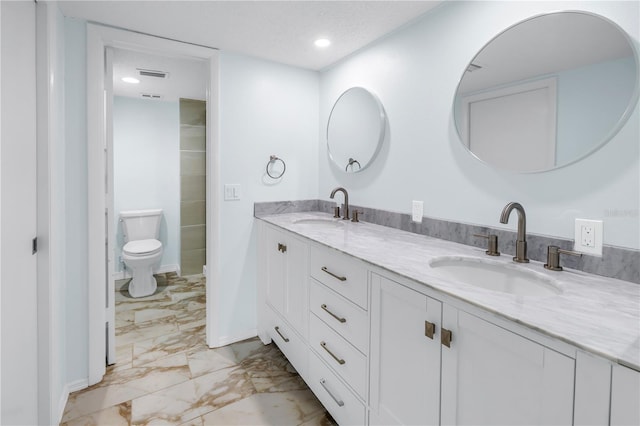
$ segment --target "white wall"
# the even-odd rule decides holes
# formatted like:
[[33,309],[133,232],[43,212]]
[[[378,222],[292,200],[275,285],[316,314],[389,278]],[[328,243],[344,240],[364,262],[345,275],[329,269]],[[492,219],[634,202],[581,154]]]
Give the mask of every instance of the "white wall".
[[72,389],[86,385],[88,374],[88,282],[87,229],[88,225],[87,208],[87,136],[86,93],[86,25],[84,21],[65,17],[65,84],[66,174],[66,245],[67,249],[66,290],[66,350],[67,382]]
[[[515,229],[515,224],[499,225],[499,214],[508,201],[520,201],[527,211],[528,232],[573,239],[573,222],[576,217],[604,220],[604,244],[638,249],[640,232],[638,219],[640,168],[639,130],[640,114],[637,107],[628,123],[606,146],[584,160],[556,171],[534,174],[514,174],[492,170],[470,156],[460,143],[453,123],[452,104],[458,82],[469,61],[491,38],[516,22],[540,13],[565,9],[592,11],[613,20],[631,35],[637,46],[640,30],[638,2],[472,2],[449,2],[436,8],[415,24],[385,38],[322,73],[320,95],[319,193],[321,198],[327,199],[332,188],[341,185],[350,190],[350,200],[355,204],[408,213],[413,200],[423,200],[425,216],[483,225]],[[326,151],[324,130],[332,105],[342,92],[351,86],[362,86],[378,94],[387,112],[390,125],[390,142],[372,167],[359,174],[345,175],[331,165]],[[623,213],[611,214],[612,209]]]
[[115,270],[119,271],[123,270],[119,259],[124,243],[122,225],[119,221],[119,213],[124,210],[163,209],[163,218],[161,223],[159,239],[163,244],[163,254],[160,265],[163,270],[176,270],[180,263],[180,157],[179,153],[180,141],[179,106],[178,101],[161,101],[115,96],[113,108],[114,197],[114,215],[116,235]]
[[[318,104],[318,73],[248,57],[220,52],[220,127],[219,131],[221,184],[241,183],[242,197],[239,201],[222,201],[220,221],[220,272],[218,312],[214,312],[221,340],[231,340],[241,336],[255,335],[256,319],[256,234],[253,217],[253,202],[317,198],[318,178],[317,164]],[[265,167],[271,154],[279,155],[287,164],[286,174],[277,184],[265,177]]]

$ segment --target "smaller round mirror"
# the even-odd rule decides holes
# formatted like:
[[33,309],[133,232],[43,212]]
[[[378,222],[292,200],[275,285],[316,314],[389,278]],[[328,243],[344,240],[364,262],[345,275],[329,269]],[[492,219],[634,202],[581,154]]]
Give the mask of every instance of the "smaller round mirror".
[[340,170],[349,173],[360,172],[370,165],[375,158],[381,147],[385,136],[386,124],[386,116],[382,104],[374,94],[363,88],[354,87],[345,91],[337,100],[334,105],[329,118],[327,128],[327,145],[330,158]]

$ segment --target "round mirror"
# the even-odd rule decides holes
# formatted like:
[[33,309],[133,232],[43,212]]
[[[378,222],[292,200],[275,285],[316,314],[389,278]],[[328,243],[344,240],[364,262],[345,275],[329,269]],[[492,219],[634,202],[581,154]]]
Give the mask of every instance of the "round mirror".
[[463,74],[457,89],[454,105],[454,118],[457,130],[465,147],[480,160],[499,169],[521,172],[536,172],[549,170],[570,164],[592,153],[611,139],[625,123],[638,98],[638,57],[631,40],[620,27],[603,17],[583,12],[559,12],[530,18],[509,28],[490,41],[471,61]]
[[338,99],[334,105],[329,118],[327,128],[327,145],[330,158],[340,170],[350,173],[362,171],[374,160],[382,145],[384,139],[386,126],[386,117],[382,104],[376,96],[364,88],[356,87],[346,90]]

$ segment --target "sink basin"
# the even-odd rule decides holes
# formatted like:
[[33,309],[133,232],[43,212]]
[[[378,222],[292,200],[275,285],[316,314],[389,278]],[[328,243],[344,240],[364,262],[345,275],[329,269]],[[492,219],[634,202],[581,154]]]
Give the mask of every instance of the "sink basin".
[[345,226],[339,219],[319,218],[309,218],[307,219],[299,219],[294,221],[293,224],[298,225],[307,225],[315,227],[334,228],[340,228]]
[[510,264],[504,264],[479,258],[465,257],[452,257],[434,258],[430,263],[431,268],[440,275],[466,284],[488,290],[506,293],[518,296],[529,296],[538,297],[559,295],[562,291],[554,280],[542,274]]

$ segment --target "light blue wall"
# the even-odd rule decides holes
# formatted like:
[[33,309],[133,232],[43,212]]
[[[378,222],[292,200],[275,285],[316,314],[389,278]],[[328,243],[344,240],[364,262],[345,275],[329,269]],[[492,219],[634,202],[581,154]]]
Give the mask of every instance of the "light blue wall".
[[86,93],[86,22],[65,17],[65,113],[66,147],[66,246],[67,250],[66,257],[66,348],[67,384],[88,379],[88,312],[87,308],[88,298],[88,265],[87,248],[88,213],[87,132]]
[[[179,247],[180,243],[180,161],[179,148],[180,144],[179,103],[175,101],[164,101],[118,97],[114,97],[113,113],[114,175],[114,215],[116,235],[115,258],[119,260],[124,243],[122,225],[119,221],[119,212],[126,210],[152,209],[161,208],[163,212],[159,238],[163,245],[163,256],[160,264],[162,268],[175,270],[180,263]],[[115,265],[116,271],[122,271],[122,264],[117,261]]]
[[[321,198],[327,199],[332,188],[343,185],[350,190],[350,200],[355,204],[408,213],[413,200],[424,200],[424,215],[454,221],[513,229],[515,224],[499,225],[499,213],[508,201],[520,201],[527,210],[528,232],[573,239],[575,217],[604,220],[604,244],[638,249],[640,232],[638,219],[640,168],[639,129],[640,115],[637,106],[630,120],[608,144],[589,157],[573,165],[550,172],[534,174],[513,174],[494,170],[476,160],[462,147],[456,132],[451,111],[457,84],[470,59],[494,36],[515,23],[540,13],[559,10],[585,10],[600,14],[614,21],[629,33],[638,45],[639,30],[639,2],[471,2],[446,2],[414,24],[379,41],[322,73],[320,96],[320,129],[324,129],[333,103],[342,92],[351,86],[362,86],[378,94],[387,112],[390,125],[390,141],[383,154],[369,169],[357,174],[346,175],[332,166],[323,143],[319,143],[320,167],[319,191]],[[326,136],[320,131],[321,142]]]
[[558,118],[556,164],[565,164],[573,159],[572,153],[577,152],[586,153],[600,144],[605,136],[609,136],[610,130],[616,127],[619,118],[623,115],[632,95],[630,88],[634,87],[638,72],[633,56],[622,59],[596,64],[560,73],[558,77]]
[[[317,198],[318,178],[318,73],[235,54],[220,52],[220,89],[219,103],[220,117],[219,135],[220,141],[220,184],[240,183],[243,197],[238,201],[220,201],[220,248],[220,280],[218,287],[217,311],[213,311],[221,339],[233,339],[256,331],[256,234],[253,216],[253,202]],[[272,153],[286,160],[286,173],[278,184],[265,176],[265,167]]]

